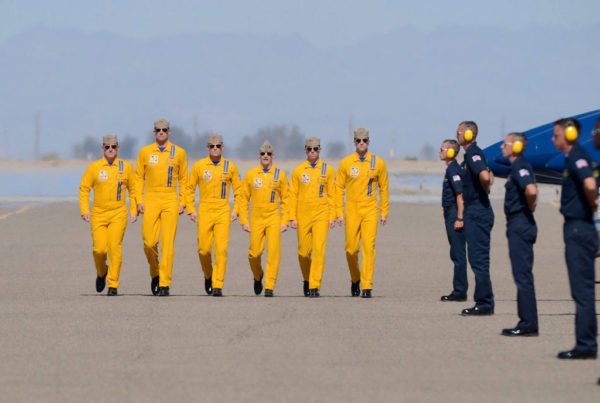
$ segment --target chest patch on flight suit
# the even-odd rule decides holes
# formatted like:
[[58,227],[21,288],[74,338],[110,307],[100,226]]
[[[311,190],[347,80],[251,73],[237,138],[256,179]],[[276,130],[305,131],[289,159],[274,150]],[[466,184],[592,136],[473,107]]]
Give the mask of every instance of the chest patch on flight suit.
[[108,178],[107,171],[101,170],[99,173],[98,180],[102,182],[105,182]]
[[310,182],[310,174],[302,174],[302,184],[309,184]]
[[156,155],[150,155],[149,161],[149,165],[157,165],[158,163],[158,156]]
[[260,189],[262,186],[262,179],[260,178],[255,178],[254,181],[254,185],[253,185],[255,189]]
[[211,171],[207,170],[204,170],[203,173],[203,180],[206,181],[211,181],[212,177],[212,175]]
[[350,176],[353,178],[355,178],[359,176],[359,168],[357,167],[351,167]]

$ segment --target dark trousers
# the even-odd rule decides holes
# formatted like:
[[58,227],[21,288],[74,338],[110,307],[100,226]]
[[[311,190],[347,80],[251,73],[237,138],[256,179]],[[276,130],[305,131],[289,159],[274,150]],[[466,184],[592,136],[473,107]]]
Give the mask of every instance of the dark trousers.
[[457,217],[457,207],[455,206],[445,208],[444,212],[444,216],[446,232],[450,247],[450,258],[454,264],[453,283],[453,289],[452,294],[466,297],[468,288],[466,250],[466,244],[464,230],[457,231],[453,228]]
[[484,309],[494,309],[494,299],[489,270],[489,266],[490,236],[494,221],[494,214],[490,205],[485,206],[479,203],[475,203],[466,206],[464,219],[465,225],[464,231],[468,249],[468,259],[475,276],[475,289],[474,298],[477,307]]
[[509,255],[511,261],[513,277],[517,288],[517,300],[518,314],[520,321],[516,327],[525,330],[538,330],[538,317],[533,275],[532,271],[534,259],[533,245],[536,241],[537,235],[537,227],[534,219],[532,215],[521,214],[508,219],[506,235],[508,239]]
[[574,220],[565,222],[563,229],[563,234],[565,245],[565,254],[572,297],[575,302],[576,308],[575,320],[576,350],[588,353],[597,353],[597,322],[595,306],[595,272],[594,261],[596,252],[598,248],[598,236],[593,222],[587,221]]

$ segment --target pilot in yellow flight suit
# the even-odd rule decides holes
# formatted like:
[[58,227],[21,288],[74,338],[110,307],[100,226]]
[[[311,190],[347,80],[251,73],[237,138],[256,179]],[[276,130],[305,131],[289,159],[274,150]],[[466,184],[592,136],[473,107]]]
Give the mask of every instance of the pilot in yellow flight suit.
[[[188,170],[186,153],[184,149],[171,143],[168,139],[170,134],[169,123],[166,119],[161,118],[154,123],[154,131],[156,142],[142,148],[138,155],[136,166],[136,199],[138,206],[138,213],[143,214],[142,227],[142,234],[144,245],[144,251],[150,266],[151,290],[154,295],[165,296],[170,295],[170,290],[174,252],[174,246],[178,217],[184,211],[187,199],[186,192]],[[160,235],[161,260],[159,264],[158,245]],[[179,198],[176,190],[179,183]]]
[[[361,282],[363,290],[361,296],[366,299],[371,297],[372,284],[375,262],[375,243],[378,218],[382,225],[386,224],[389,211],[389,199],[387,169],[384,161],[368,151],[369,139],[369,132],[361,127],[354,131],[354,140],[357,151],[342,160],[338,169],[336,180],[336,211],[339,225],[346,225],[346,255],[352,281],[351,290],[352,296],[359,296]],[[358,253],[362,239],[362,271],[358,263]],[[376,189],[379,185],[380,211],[377,202]],[[345,217],[344,221],[344,196],[346,196]]]
[[[240,221],[243,230],[250,233],[250,245],[248,255],[249,261],[254,277],[254,290],[256,295],[260,294],[263,288],[262,283],[263,272],[261,264],[261,256],[264,249],[265,235],[267,239],[267,261],[265,273],[265,297],[272,297],[278,274],[281,250],[280,234],[288,229],[287,199],[288,195],[288,183],[286,173],[272,165],[274,151],[272,145],[266,140],[260,149],[260,165],[251,169],[245,174],[242,194],[239,205]],[[250,224],[248,224],[248,213],[250,198],[252,205]]]
[[[108,134],[103,137],[104,157],[90,164],[86,170],[81,180],[79,194],[80,210],[82,219],[87,222],[91,222],[91,228],[93,243],[93,256],[97,272],[96,285],[97,292],[102,292],[106,285],[106,280],[108,276],[108,296],[117,296],[122,260],[122,243],[127,223],[127,208],[125,198],[125,189],[129,192],[131,216],[131,224],[137,220],[137,209],[134,190],[135,178],[132,165],[128,162],[117,158],[119,147],[117,137],[113,134]],[[95,191],[92,211],[90,216],[89,200],[91,188]],[[106,263],[107,253],[109,261],[108,268]]]
[[[188,180],[188,186],[187,193],[189,198],[187,206],[187,211],[192,221],[198,223],[198,252],[205,279],[205,290],[207,294],[215,296],[222,296],[227,259],[227,249],[230,231],[230,222],[237,220],[238,215],[237,211],[241,189],[241,181],[238,169],[234,163],[222,157],[224,146],[222,136],[214,134],[208,137],[207,146],[209,156],[196,162],[192,167]],[[233,189],[234,195],[234,207],[232,213],[229,203],[229,191],[230,185]],[[196,187],[199,186],[199,215],[196,210],[195,201]],[[215,262],[213,268],[211,255],[214,240]]]
[[291,176],[289,194],[289,216],[291,227],[298,230],[298,258],[304,281],[304,296],[318,297],[325,264],[325,255],[328,230],[334,227],[335,221],[335,173],[332,167],[319,158],[320,150],[320,139],[311,136],[305,143],[305,151],[308,159],[295,168]]

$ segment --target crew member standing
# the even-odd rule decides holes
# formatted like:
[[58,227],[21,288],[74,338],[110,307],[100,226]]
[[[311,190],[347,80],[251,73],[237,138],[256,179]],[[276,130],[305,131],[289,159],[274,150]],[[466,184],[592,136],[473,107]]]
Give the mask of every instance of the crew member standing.
[[[351,277],[351,295],[371,299],[376,255],[375,244],[378,220],[382,226],[386,224],[389,211],[389,199],[387,171],[385,161],[368,151],[369,141],[369,131],[360,126],[354,133],[354,140],[356,152],[343,159],[340,163],[336,178],[336,212],[338,225],[346,225],[345,233],[346,239],[345,247],[346,256]],[[362,240],[362,271],[358,261],[358,256]],[[379,185],[380,208],[378,207],[376,189]],[[344,217],[344,198],[346,202]],[[360,288],[362,282],[362,295]]]
[[[131,217],[131,224],[137,220],[137,208],[135,198],[135,178],[132,165],[128,162],[117,158],[119,148],[117,136],[113,134],[108,134],[103,137],[103,145],[104,157],[89,165],[82,178],[79,191],[80,212],[83,220],[91,223],[91,228],[93,244],[93,257],[97,273],[96,284],[97,292],[103,292],[108,277],[108,296],[116,296],[117,292],[122,261],[122,243],[127,223],[127,209],[125,195],[126,188],[129,193]],[[94,199],[91,215],[89,205],[90,193],[94,189]],[[108,253],[109,265],[105,264]]]
[[598,245],[598,237],[594,223],[593,216],[598,206],[598,187],[596,181],[598,170],[592,168],[592,162],[588,154],[579,144],[577,140],[581,128],[578,120],[573,118],[557,120],[554,124],[553,141],[556,148],[565,154],[565,168],[562,179],[561,202],[560,212],[564,217],[563,235],[565,244],[565,257],[568,271],[571,294],[575,302],[576,309],[575,318],[575,326],[576,346],[571,350],[563,351],[558,354],[559,359],[585,359],[597,357],[597,322],[595,304],[595,272],[594,261]]
[[[156,142],[142,148],[138,155],[136,166],[136,199],[138,206],[138,213],[143,214],[142,227],[142,234],[144,245],[144,250],[150,267],[151,285],[151,290],[154,295],[168,296],[170,292],[174,251],[174,244],[179,214],[183,214],[186,203],[186,192],[188,168],[186,153],[184,149],[169,142],[170,129],[168,120],[161,118],[154,123],[154,133]],[[158,243],[160,238],[161,248],[161,258],[159,263]]]
[[[263,290],[262,279],[264,274],[265,297],[272,297],[278,274],[281,254],[281,233],[287,231],[288,225],[288,182],[286,173],[273,165],[274,149],[266,140],[260,148],[259,156],[260,164],[256,167],[251,169],[245,174],[240,201],[240,222],[243,230],[250,233],[250,243],[248,255],[249,262],[254,278],[254,292],[258,296]],[[261,264],[261,257],[264,249],[265,235],[267,239],[267,263],[264,273]],[[248,223],[249,202],[251,201],[250,223]]]
[[298,241],[298,258],[304,281],[304,296],[318,297],[325,264],[325,256],[328,230],[335,226],[335,173],[332,167],[319,158],[321,149],[319,138],[312,136],[305,141],[305,152],[307,156],[307,160],[294,169],[290,180],[289,203],[289,212],[290,224],[293,229],[297,229]]
[[442,203],[446,232],[450,247],[450,257],[454,265],[453,278],[453,289],[451,293],[441,297],[441,301],[466,301],[468,285],[467,274],[466,245],[464,231],[464,212],[463,189],[463,170],[455,160],[461,148],[456,140],[448,139],[443,141],[440,150],[440,160],[444,160],[447,166],[444,177],[442,195]]
[[507,220],[507,234],[509,252],[514,280],[517,287],[517,302],[519,321],[516,327],[503,329],[501,334],[507,336],[538,336],[538,318],[533,273],[532,273],[534,258],[533,246],[537,237],[537,227],[533,215],[536,207],[538,194],[532,168],[523,155],[527,145],[527,137],[521,133],[514,132],[507,135],[502,145],[502,155],[510,161],[511,167],[505,186],[504,212]]
[[494,299],[489,269],[490,237],[494,221],[494,214],[488,196],[492,183],[493,177],[490,171],[483,151],[478,147],[476,140],[478,133],[478,127],[474,121],[464,121],[459,124],[456,134],[457,140],[465,151],[464,161],[465,165],[465,174],[463,178],[464,183],[463,187],[464,191],[463,195],[465,206],[464,218],[465,230],[465,237],[468,247],[468,259],[475,276],[475,307],[462,309],[461,315],[492,315],[494,311]]
[[[205,292],[210,295],[215,291],[217,295],[222,293],[227,261],[227,250],[230,232],[230,223],[238,219],[237,206],[241,189],[241,181],[238,169],[234,163],[222,157],[222,152],[225,148],[221,134],[214,134],[208,137],[207,146],[209,156],[198,161],[193,165],[189,175],[187,192],[189,199],[187,206],[187,211],[192,221],[198,223],[198,253],[205,279]],[[229,188],[233,187],[234,197],[234,206],[232,212],[229,203]],[[199,204],[197,213],[195,203],[196,186],[199,186]],[[211,254],[214,241],[215,259],[214,268]]]

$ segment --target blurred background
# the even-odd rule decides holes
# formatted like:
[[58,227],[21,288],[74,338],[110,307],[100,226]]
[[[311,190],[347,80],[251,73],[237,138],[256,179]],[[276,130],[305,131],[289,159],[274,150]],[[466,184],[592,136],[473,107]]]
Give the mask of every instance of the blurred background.
[[0,95],[0,141],[0,197],[73,196],[87,162],[101,157],[101,135],[111,132],[120,136],[120,157],[134,160],[140,147],[152,142],[153,120],[163,116],[171,121],[173,142],[187,149],[190,163],[205,155],[206,136],[216,131],[225,137],[225,156],[234,160],[255,160],[258,147],[266,138],[274,142],[278,160],[302,160],[304,137],[315,135],[322,139],[323,157],[335,161],[352,151],[352,130],[361,125],[371,130],[371,149],[396,166],[396,180],[418,190],[441,185],[442,163],[406,166],[403,162],[434,161],[442,139],[454,136],[457,123],[468,118],[479,123],[481,147],[500,140],[507,131],[525,130],[558,118],[600,108],[600,3],[596,0],[545,0],[489,2],[432,0],[427,2],[334,0],[189,1],[185,0],[29,1],[0,0]]

